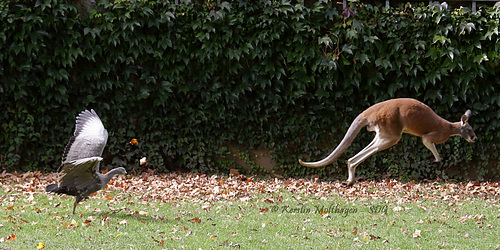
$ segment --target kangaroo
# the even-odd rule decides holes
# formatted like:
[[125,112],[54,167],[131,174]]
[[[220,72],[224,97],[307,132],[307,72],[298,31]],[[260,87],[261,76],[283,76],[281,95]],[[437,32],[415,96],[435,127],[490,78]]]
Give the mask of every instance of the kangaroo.
[[467,110],[459,122],[452,123],[440,117],[429,107],[418,100],[407,98],[400,99],[392,99],[375,104],[364,111],[355,118],[341,142],[333,152],[324,159],[316,162],[304,162],[299,159],[301,165],[313,168],[317,168],[325,166],[335,161],[347,148],[362,128],[366,126],[368,131],[375,131],[376,134],[372,142],[366,147],[347,161],[349,175],[347,181],[347,185],[350,186],[354,184],[354,180],[355,170],[358,165],[370,156],[377,152],[387,149],[396,144],[402,138],[402,133],[406,133],[422,137],[423,143],[432,153],[435,158],[435,162],[441,162],[440,157],[436,149],[435,144],[444,143],[451,136],[457,135],[463,137],[469,142],[475,142],[477,139],[472,127],[468,124],[468,120],[471,115],[471,111]]

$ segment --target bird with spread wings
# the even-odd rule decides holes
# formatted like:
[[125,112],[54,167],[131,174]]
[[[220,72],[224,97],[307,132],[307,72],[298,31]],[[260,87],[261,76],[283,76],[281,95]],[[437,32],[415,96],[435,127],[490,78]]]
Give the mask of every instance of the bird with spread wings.
[[76,127],[73,135],[65,148],[61,163],[59,170],[62,174],[57,184],[52,184],[47,186],[46,191],[61,194],[65,194],[75,196],[76,198],[73,208],[74,215],[77,204],[82,200],[88,198],[89,195],[96,192],[105,187],[115,174],[126,174],[125,168],[119,167],[111,170],[105,174],[99,173],[99,166],[102,159],[101,156],[108,139],[108,133],[96,112],[93,110],[90,111],[86,110],[80,113],[76,118]]

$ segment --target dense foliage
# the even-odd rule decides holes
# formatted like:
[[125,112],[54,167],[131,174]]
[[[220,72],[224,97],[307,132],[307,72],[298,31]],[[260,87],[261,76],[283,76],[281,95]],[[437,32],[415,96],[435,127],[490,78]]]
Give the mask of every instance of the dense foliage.
[[[63,150],[74,128],[74,118],[81,110],[93,108],[99,114],[110,134],[104,157],[106,166],[126,165],[128,169],[137,168],[139,159],[146,155],[150,166],[164,171],[180,167],[193,171],[225,171],[234,164],[230,145],[240,149],[239,155],[251,163],[253,155],[247,149],[269,148],[277,165],[275,170],[286,175],[303,176],[315,174],[345,178],[345,160],[371,141],[371,134],[362,132],[340,160],[326,168],[313,170],[300,166],[296,159],[319,159],[336,147],[353,118],[360,112],[376,102],[395,97],[413,97],[426,103],[445,119],[456,122],[468,107],[474,112],[470,122],[481,140],[473,145],[455,137],[437,148],[445,163],[431,166],[432,155],[416,137],[404,136],[398,146],[373,156],[358,168],[358,175],[373,176],[387,173],[406,178],[442,177],[445,169],[455,166],[461,171],[472,167],[480,177],[490,178],[498,175],[500,125],[499,58],[499,9],[487,9],[471,12],[464,8],[451,10],[442,5],[422,6],[407,5],[395,8],[358,5],[339,12],[334,1],[318,1],[312,6],[274,0],[191,3],[184,1],[142,0],[132,1],[99,1],[99,10],[93,11],[88,19],[79,18],[76,7],[58,0],[15,0],[0,2],[0,128],[0,167],[9,170],[56,170]],[[128,143],[136,138],[139,144]],[[257,167],[251,173],[263,171]]]

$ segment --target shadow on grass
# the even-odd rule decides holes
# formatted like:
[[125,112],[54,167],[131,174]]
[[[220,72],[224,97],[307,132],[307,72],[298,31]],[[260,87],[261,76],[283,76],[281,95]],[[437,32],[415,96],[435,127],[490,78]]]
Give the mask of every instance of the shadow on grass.
[[86,218],[90,216],[93,216],[97,218],[115,218],[121,220],[136,220],[139,222],[159,222],[166,223],[175,221],[173,220],[169,220],[161,215],[153,215],[147,214],[149,215],[141,214],[137,213],[136,211],[125,207],[125,208],[118,209],[114,210],[97,212],[89,212],[87,211],[82,213],[78,213],[74,215],[69,214],[69,218],[73,218],[73,216],[80,218]]

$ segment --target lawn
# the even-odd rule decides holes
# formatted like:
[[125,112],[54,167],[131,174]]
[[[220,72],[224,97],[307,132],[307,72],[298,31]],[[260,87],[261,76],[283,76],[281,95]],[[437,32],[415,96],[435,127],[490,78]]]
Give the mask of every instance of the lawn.
[[435,182],[430,183],[400,182],[393,179],[375,182],[364,181],[347,188],[339,182],[330,182],[313,179],[261,179],[242,176],[212,176],[200,174],[170,174],[156,175],[148,172],[135,176],[118,176],[104,189],[78,205],[75,216],[71,214],[74,198],[44,193],[45,185],[56,182],[57,174],[42,174],[37,171],[21,174],[0,173],[0,249],[114,249],[143,249],[147,247],[158,249],[222,249],[227,248],[264,249],[314,249],[361,248],[443,248],[447,249],[486,248],[500,248],[500,183],[478,182],[449,183]]

